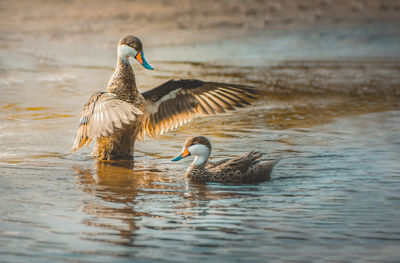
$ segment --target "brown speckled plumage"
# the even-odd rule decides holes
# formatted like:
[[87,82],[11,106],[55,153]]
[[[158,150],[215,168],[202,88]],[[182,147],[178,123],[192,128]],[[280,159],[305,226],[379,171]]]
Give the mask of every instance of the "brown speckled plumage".
[[133,57],[145,68],[152,69],[145,60],[141,41],[136,37],[128,35],[119,40],[117,67],[109,82],[106,92],[95,92],[85,105],[80,116],[80,122],[73,150],[75,151],[88,144],[94,139],[97,143],[93,152],[94,156],[100,159],[110,159],[129,158],[133,156],[135,139],[144,140],[145,136],[154,137],[171,129],[180,126],[198,116],[211,115],[224,112],[249,104],[248,99],[254,99],[257,93],[253,87],[241,85],[212,82],[205,82],[198,80],[171,80],[153,89],[140,93],[136,85],[134,73],[128,58]]
[[[140,127],[142,116],[137,116],[137,120],[132,122],[129,124],[124,124],[122,128],[116,130],[110,135],[97,138],[97,146],[93,153],[97,158],[111,160],[109,159],[128,158],[133,155],[135,141]],[[132,104],[143,112],[143,98],[140,94],[136,86],[134,73],[128,60],[122,60],[118,57],[117,67],[112,77],[111,78],[107,88],[107,92],[111,92],[117,95],[122,100]]]
[[192,146],[200,144],[206,146],[209,150],[208,154],[205,152],[204,162],[200,163],[196,163],[196,160],[191,164],[185,174],[185,178],[197,182],[208,182],[231,183],[237,184],[244,183],[256,183],[269,180],[271,179],[270,175],[274,166],[279,162],[279,160],[269,161],[261,161],[263,154],[259,152],[253,151],[240,156],[228,159],[225,159],[215,163],[208,162],[208,157],[211,151],[211,143],[203,136],[189,138],[185,143],[184,152],[186,148],[189,154],[181,157],[181,158],[191,155],[195,155],[197,159],[202,154],[191,153],[196,150]]

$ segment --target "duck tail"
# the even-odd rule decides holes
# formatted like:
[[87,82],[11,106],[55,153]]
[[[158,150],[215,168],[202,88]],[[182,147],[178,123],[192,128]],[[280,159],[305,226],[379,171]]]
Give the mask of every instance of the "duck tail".
[[274,167],[279,163],[280,159],[275,159],[277,160],[268,161],[258,164],[260,167],[265,177],[267,177],[267,180],[270,180],[271,176],[271,173]]

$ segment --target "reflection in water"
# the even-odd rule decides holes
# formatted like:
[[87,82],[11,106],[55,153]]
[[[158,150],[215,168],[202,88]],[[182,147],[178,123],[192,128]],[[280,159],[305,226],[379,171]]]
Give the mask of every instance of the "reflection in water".
[[[175,206],[175,209],[181,210],[180,214],[181,213],[184,215],[186,219],[190,219],[192,216],[200,214],[207,211],[201,209],[207,209],[212,201],[225,199],[226,200],[252,196],[255,194],[247,191],[249,188],[251,192],[257,190],[256,186],[225,185],[217,183],[208,183],[194,182],[186,181],[183,196],[183,201],[182,205]],[[193,209],[199,209],[203,212],[194,212]]]
[[[159,229],[166,220],[169,226],[164,226],[160,229],[183,229],[181,224],[171,224],[170,217],[178,217],[186,222],[191,229],[206,229],[208,226],[190,226],[190,220],[207,215],[209,209],[230,209],[231,203],[227,206],[223,204],[209,204],[216,200],[239,200],[246,197],[256,196],[257,186],[242,186],[214,184],[210,184],[183,182],[183,177],[179,177],[181,181],[177,181],[166,171],[160,170],[156,167],[145,167],[139,164],[135,166],[133,161],[97,161],[95,170],[75,166],[74,170],[78,176],[77,181],[81,189],[93,197],[85,202],[83,210],[88,216],[83,222],[85,225],[98,228],[92,232],[84,233],[84,239],[105,242],[127,246],[134,246],[136,233],[139,229],[137,220],[144,222],[156,219],[159,223],[146,223],[144,227],[152,230]],[[219,231],[230,233],[235,230],[228,227],[218,227]],[[171,208],[165,207],[171,205],[168,200],[176,200]],[[163,205],[164,199],[168,201]]]
[[[145,216],[149,217],[152,215],[145,213],[140,213],[135,210],[135,199],[139,193],[141,188],[151,188],[151,185],[156,182],[164,182],[169,181],[159,173],[149,170],[134,169],[134,161],[105,162],[97,161],[95,170],[89,169],[82,169],[78,167],[73,167],[78,175],[78,182],[81,186],[81,189],[96,198],[86,203],[83,210],[91,216],[84,220],[85,225],[98,227],[104,230],[111,230],[111,232],[99,233],[96,232],[88,233],[88,239],[99,240],[126,245],[132,245],[134,240],[134,233],[137,228],[135,221],[136,216]],[[114,231],[118,233],[119,238],[116,241]]]
[[16,103],[10,103],[12,104],[7,104],[0,107],[0,113],[4,112],[7,114],[5,118],[7,120],[15,121],[18,120],[24,120],[28,119],[37,120],[51,119],[60,118],[69,118],[74,116],[70,114],[60,113],[55,113],[53,108],[39,107],[21,107]]

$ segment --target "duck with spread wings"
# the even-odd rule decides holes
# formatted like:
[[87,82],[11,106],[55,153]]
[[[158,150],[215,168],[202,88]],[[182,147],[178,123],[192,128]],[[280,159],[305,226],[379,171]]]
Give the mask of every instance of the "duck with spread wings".
[[171,80],[157,87],[142,93],[138,90],[135,80],[135,76],[129,61],[130,56],[134,58],[145,68],[151,70],[153,69],[145,59],[141,40],[128,34],[119,41],[117,67],[109,82],[107,89],[103,92],[95,92],[84,106],[80,116],[80,121],[73,149],[73,153],[94,140],[97,144],[92,154],[99,159],[105,160],[131,158],[133,154],[135,141],[144,139],[146,137],[154,137],[182,125],[198,116],[212,115],[248,105],[250,99],[255,99],[256,91],[253,87],[248,86],[213,82],[208,82],[192,79]]

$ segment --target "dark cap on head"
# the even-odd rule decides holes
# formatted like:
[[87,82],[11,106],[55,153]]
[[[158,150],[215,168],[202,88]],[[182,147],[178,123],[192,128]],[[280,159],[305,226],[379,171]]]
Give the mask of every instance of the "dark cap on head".
[[125,45],[129,46],[133,48],[137,51],[142,51],[143,48],[141,40],[139,38],[129,35],[125,35],[127,36],[122,37],[119,42],[119,45]]
[[211,149],[212,149],[210,141],[204,136],[197,136],[195,137],[190,137],[186,140],[185,144],[185,148],[187,148],[193,145],[200,144],[207,146],[210,150],[211,153]]

